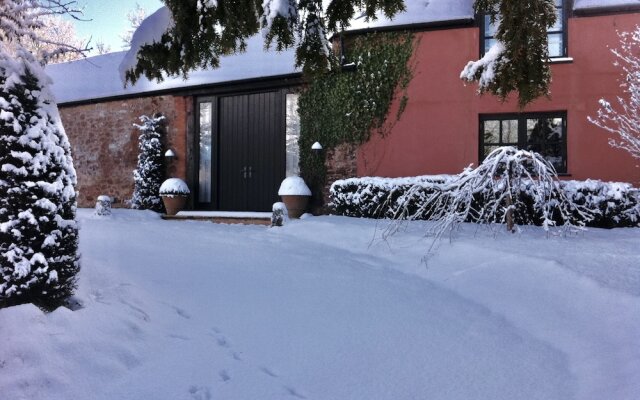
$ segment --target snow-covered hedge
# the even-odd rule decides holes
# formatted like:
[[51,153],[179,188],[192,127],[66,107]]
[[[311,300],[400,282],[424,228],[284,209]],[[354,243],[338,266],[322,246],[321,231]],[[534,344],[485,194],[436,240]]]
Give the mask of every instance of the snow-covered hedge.
[[[404,178],[384,178],[372,177],[352,178],[335,181],[330,189],[331,207],[336,214],[346,216],[370,218],[396,218],[402,209],[408,206],[413,211],[410,215],[419,210],[428,196],[437,190],[441,190],[457,179],[458,175],[434,175]],[[594,213],[594,219],[588,222],[586,226],[613,228],[611,227],[640,226],[640,190],[627,183],[613,182],[604,182],[597,180],[575,181],[559,181],[560,187],[564,192],[568,199],[577,204],[585,206]],[[429,219],[430,215],[425,211],[418,214],[417,219]],[[529,221],[539,221],[539,216],[529,215]],[[532,199],[523,199],[523,203],[532,203]]]

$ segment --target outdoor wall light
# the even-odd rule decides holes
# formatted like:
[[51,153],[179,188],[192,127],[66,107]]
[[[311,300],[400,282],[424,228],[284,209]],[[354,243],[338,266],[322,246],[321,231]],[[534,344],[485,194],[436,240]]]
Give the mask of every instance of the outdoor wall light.
[[177,159],[177,155],[175,153],[172,149],[168,149],[165,153],[164,155],[167,160],[167,161],[171,162],[170,161]]
[[321,144],[319,142],[315,142],[312,146],[311,148],[313,152],[317,155],[318,155],[322,152],[323,148]]

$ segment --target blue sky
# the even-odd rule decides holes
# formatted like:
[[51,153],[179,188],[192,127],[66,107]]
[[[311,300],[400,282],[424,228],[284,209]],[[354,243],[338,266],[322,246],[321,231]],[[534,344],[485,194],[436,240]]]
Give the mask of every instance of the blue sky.
[[78,35],[86,39],[92,38],[91,44],[94,46],[96,41],[101,41],[110,46],[112,51],[120,51],[122,46],[122,42],[119,35],[128,28],[129,24],[126,18],[127,12],[135,8],[136,3],[146,10],[148,16],[164,4],[159,0],[78,0],[78,5],[84,8],[84,18],[92,20],[87,22],[79,21],[74,21]]

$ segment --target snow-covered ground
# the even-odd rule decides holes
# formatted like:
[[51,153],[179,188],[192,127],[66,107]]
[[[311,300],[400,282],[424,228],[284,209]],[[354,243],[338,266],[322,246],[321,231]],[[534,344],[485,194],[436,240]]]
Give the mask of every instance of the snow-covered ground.
[[372,239],[385,222],[337,217],[311,217],[277,228],[161,220],[151,212],[116,210],[111,218],[92,217],[91,210],[80,210],[82,267],[78,297],[85,307],[75,312],[62,308],[46,316],[31,304],[0,310],[0,399],[136,399],[386,399],[473,400],[527,399],[632,400],[640,396],[640,229],[592,230],[571,238],[548,237],[536,227],[517,235],[478,233],[469,225],[453,243],[444,242],[426,266],[420,261],[429,243],[423,237],[426,222],[416,222],[386,242]]

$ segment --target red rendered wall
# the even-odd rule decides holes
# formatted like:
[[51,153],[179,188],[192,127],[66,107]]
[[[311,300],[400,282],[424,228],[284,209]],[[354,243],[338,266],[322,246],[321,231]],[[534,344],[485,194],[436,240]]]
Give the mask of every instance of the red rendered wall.
[[[466,166],[478,163],[479,131],[479,114],[519,112],[514,100],[502,104],[490,95],[478,97],[475,85],[464,85],[458,75],[468,60],[477,59],[479,45],[478,28],[465,28],[430,31],[417,34],[418,43],[414,56],[415,72],[408,91],[409,102],[404,113],[385,138],[376,135],[358,150],[358,176],[386,176],[390,177],[459,172]],[[640,186],[640,168],[627,152],[608,146],[608,133],[588,122],[587,117],[596,115],[599,98],[605,98],[613,102],[621,92],[619,85],[620,70],[613,65],[614,58],[607,46],[616,48],[619,42],[616,31],[631,30],[640,22],[640,13],[592,17],[570,18],[568,25],[568,51],[574,62],[552,65],[551,98],[539,100],[525,108],[524,112],[552,111],[567,110],[567,158],[569,179],[597,179],[629,182]],[[389,115],[396,116],[397,100]]]

